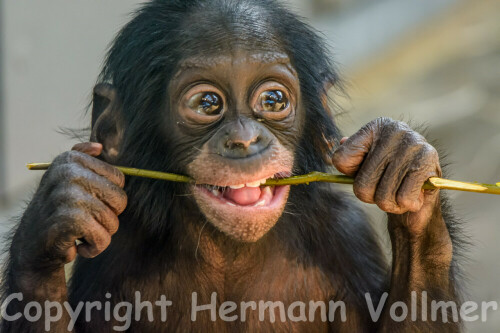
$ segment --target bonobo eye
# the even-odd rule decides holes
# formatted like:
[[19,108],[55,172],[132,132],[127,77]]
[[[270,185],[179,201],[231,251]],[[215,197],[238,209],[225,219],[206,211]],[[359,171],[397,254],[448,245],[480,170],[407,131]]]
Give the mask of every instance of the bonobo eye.
[[294,104],[295,100],[294,96],[289,89],[280,83],[272,81],[267,81],[259,86],[254,91],[251,101],[253,111],[258,116],[272,120],[281,120],[286,118],[294,108]]
[[281,90],[269,90],[261,93],[259,97],[259,100],[263,111],[270,112],[276,112],[283,111],[287,107],[288,103],[288,99]]
[[224,112],[225,106],[225,97],[222,91],[215,86],[207,83],[201,83],[189,88],[182,96],[179,107],[179,112],[185,119],[197,124],[208,124],[213,122],[220,118]]
[[207,115],[214,115],[219,114],[222,110],[222,99],[217,93],[213,92],[201,92],[192,96],[188,101],[188,105],[191,109],[200,114]]

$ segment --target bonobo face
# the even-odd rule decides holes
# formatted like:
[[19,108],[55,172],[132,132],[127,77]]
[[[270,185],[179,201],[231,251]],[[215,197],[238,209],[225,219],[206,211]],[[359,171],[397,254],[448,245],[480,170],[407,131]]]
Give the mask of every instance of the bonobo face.
[[187,164],[187,173],[199,183],[191,187],[194,197],[203,214],[221,231],[240,241],[250,242],[258,240],[274,225],[282,213],[289,193],[289,186],[262,186],[266,179],[287,177],[292,173],[294,148],[297,144],[300,132],[301,115],[298,105],[300,99],[298,78],[287,56],[281,53],[267,52],[255,53],[239,51],[227,56],[191,58],[184,61],[170,84],[171,108],[177,127],[193,146],[193,159]]

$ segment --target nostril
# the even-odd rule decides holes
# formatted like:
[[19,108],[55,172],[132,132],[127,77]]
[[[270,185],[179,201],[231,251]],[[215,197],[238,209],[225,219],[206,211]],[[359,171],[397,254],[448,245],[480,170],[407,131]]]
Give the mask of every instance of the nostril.
[[260,142],[260,137],[256,137],[250,140],[239,140],[235,141],[231,140],[227,140],[225,144],[225,147],[231,149],[245,149],[249,148],[252,144],[256,144]]
[[237,149],[246,148],[246,145],[244,143],[240,142],[236,142],[229,140],[225,144],[227,148],[232,149]]

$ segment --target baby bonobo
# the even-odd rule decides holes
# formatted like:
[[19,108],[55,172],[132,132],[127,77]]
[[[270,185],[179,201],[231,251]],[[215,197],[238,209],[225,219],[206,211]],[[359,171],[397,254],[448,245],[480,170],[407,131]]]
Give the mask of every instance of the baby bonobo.
[[[78,144],[54,160],[16,228],[10,248],[9,260],[2,283],[5,309],[1,332],[41,332],[48,328],[54,332],[105,332],[128,329],[133,332],[309,332],[332,331],[349,332],[458,331],[459,323],[446,317],[424,321],[420,311],[425,302],[457,300],[451,216],[443,208],[439,191],[422,191],[422,186],[429,177],[442,176],[437,150],[406,124],[386,118],[375,119],[348,138],[342,139],[327,105],[327,90],[339,82],[320,37],[309,27],[274,0],[155,0],[145,3],[114,40],[94,91],[90,142]],[[294,186],[264,186],[266,179],[329,170],[332,165],[345,174],[355,177],[354,192],[357,199],[340,192],[337,185],[316,183]],[[388,227],[393,249],[392,263],[387,263],[373,231],[358,201],[375,204],[388,214]],[[112,165],[128,166],[188,175],[197,181],[196,185],[125,176]],[[418,313],[416,318],[391,315],[390,306],[398,301],[410,308],[414,300]],[[64,266],[76,258],[70,282],[66,284]],[[32,319],[40,309],[39,321]]]

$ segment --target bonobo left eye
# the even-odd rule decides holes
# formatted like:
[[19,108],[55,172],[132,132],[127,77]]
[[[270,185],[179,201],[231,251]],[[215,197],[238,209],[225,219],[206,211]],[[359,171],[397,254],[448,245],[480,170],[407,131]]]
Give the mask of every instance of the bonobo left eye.
[[267,119],[274,120],[282,120],[288,117],[294,108],[294,96],[289,89],[279,82],[271,81],[267,81],[254,90],[251,101],[252,109],[257,116]]
[[283,91],[277,90],[269,90],[261,93],[259,97],[259,102],[261,107],[263,111],[268,112],[276,112],[283,111],[287,107],[288,103],[288,99],[285,95]]
[[190,98],[188,102],[188,106],[195,111],[200,114],[207,115],[215,115],[220,113],[222,109],[222,99],[217,93],[213,92],[201,92],[194,95]]
[[203,84],[198,84],[192,87],[186,92],[182,96],[179,107],[180,114],[188,120],[194,123],[203,124],[208,124],[220,119],[225,110],[225,97],[222,91],[215,86],[210,84],[202,83]]

